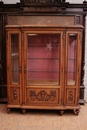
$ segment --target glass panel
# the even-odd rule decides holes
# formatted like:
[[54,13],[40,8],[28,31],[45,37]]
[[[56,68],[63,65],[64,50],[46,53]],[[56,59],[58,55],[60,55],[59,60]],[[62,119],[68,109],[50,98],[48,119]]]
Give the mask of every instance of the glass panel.
[[19,34],[11,34],[11,83],[19,83]]
[[27,34],[27,85],[59,85],[59,79],[60,77],[59,78],[60,72],[59,66],[60,60],[60,34]]
[[68,68],[67,72],[68,70],[67,75],[67,85],[75,85],[76,83],[76,59],[77,45],[77,34],[69,34],[69,38],[68,51]]

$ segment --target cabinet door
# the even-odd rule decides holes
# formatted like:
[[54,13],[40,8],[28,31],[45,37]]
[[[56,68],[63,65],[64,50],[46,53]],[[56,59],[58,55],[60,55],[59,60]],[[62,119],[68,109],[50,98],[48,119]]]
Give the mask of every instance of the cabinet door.
[[79,93],[80,77],[81,61],[81,43],[80,39],[81,35],[80,37],[81,34],[77,32],[67,32],[66,46],[66,50],[65,65],[65,98],[66,96],[65,100],[65,104],[68,105],[73,105],[78,104],[79,97]]
[[29,104],[32,103],[37,103],[41,104],[42,103],[47,105],[52,104],[61,104],[61,89],[63,89],[59,86],[62,86],[62,75],[60,72],[62,68],[62,63],[61,59],[62,55],[62,47],[61,42],[62,38],[62,34],[61,32],[51,33],[46,31],[44,32],[39,31],[41,32],[36,32],[30,33],[32,32],[27,32],[25,35],[25,39],[26,43],[25,48],[25,58],[23,59],[26,59],[25,62],[24,68],[26,69],[25,74],[25,88],[26,86],[25,94],[26,100],[25,98],[25,103]]
[[13,31],[15,32],[8,32],[8,36],[7,51],[7,77],[8,91],[8,95],[9,103],[14,103],[18,104],[21,103],[21,34],[17,31]]

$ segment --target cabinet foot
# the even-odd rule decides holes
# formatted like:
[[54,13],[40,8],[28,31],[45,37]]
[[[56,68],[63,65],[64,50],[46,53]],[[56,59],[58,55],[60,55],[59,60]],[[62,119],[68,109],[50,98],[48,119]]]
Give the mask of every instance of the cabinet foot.
[[64,110],[60,110],[60,115],[62,116],[64,114]]
[[80,110],[78,109],[74,109],[75,116],[76,114],[78,117]]
[[23,116],[24,115],[25,115],[26,110],[24,109],[22,109]]
[[10,109],[8,107],[7,112],[9,115],[10,113]]

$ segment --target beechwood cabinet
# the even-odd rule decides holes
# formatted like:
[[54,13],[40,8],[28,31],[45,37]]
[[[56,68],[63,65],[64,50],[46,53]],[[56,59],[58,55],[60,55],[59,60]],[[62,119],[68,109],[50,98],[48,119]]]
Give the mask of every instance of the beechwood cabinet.
[[7,72],[7,81],[8,97],[7,112],[9,113],[11,108],[18,108],[22,109],[23,114],[25,113],[26,109],[40,109],[59,110],[61,115],[63,114],[64,110],[70,109],[73,110],[76,115],[80,114],[79,113],[80,106],[79,105],[79,96],[81,68],[81,61],[82,35],[83,27],[79,25],[69,26],[31,26],[25,25],[27,26],[17,25],[7,25],[6,28],[6,35],[7,39],[6,40]]

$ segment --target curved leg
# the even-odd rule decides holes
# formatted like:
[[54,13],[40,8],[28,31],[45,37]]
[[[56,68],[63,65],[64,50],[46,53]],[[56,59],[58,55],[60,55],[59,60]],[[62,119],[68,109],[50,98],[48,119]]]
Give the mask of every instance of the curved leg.
[[24,109],[22,109],[23,116],[24,115],[25,115],[26,110]]
[[60,110],[60,115],[62,116],[64,114],[64,110]]
[[7,108],[7,113],[10,114],[10,110],[11,109]]
[[78,109],[74,109],[75,116],[76,114],[78,117],[80,110]]

